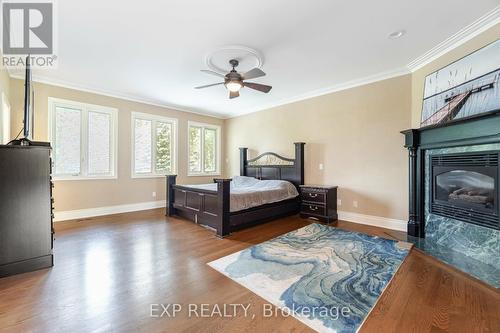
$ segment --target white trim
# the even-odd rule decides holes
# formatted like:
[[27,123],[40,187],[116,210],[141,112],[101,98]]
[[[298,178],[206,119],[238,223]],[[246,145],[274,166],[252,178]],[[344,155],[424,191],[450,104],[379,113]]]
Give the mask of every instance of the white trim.
[[[172,169],[170,174],[177,174],[178,158],[178,144],[179,140],[178,119],[166,117],[154,114],[137,112],[131,112],[131,179],[140,178],[152,178],[165,177],[166,174],[156,172],[156,151],[155,147],[156,143],[156,129],[155,124],[158,122],[170,123],[172,126],[173,136],[172,134],[173,141],[171,146],[173,159],[172,164]],[[151,121],[151,147],[152,151],[151,162],[151,173],[135,173],[135,119]]]
[[[80,110],[81,114],[81,130],[80,173],[77,175],[56,175],[54,171],[53,181],[84,180],[118,179],[118,109],[110,107],[74,101],[51,97],[48,97],[48,128],[49,140],[54,148],[57,143],[54,143],[55,137],[55,107],[60,106]],[[109,174],[88,174],[88,116],[89,112],[102,113],[109,115],[111,124],[110,133],[110,170]],[[54,152],[53,162],[54,164],[57,157]]]
[[[187,156],[187,177],[221,176],[221,165],[222,157],[221,159],[222,133],[221,135],[222,130],[221,126],[213,124],[204,123],[193,121],[188,121],[186,146]],[[204,153],[203,149],[204,143],[204,134],[203,132],[205,128],[212,129],[216,129],[216,170],[213,172],[203,172],[204,166]],[[200,140],[201,150],[201,172],[191,172],[189,169],[189,158],[190,154],[189,139],[189,131],[191,126],[201,128],[202,131]]]
[[154,201],[137,203],[120,205],[100,207],[85,209],[74,210],[66,211],[55,211],[54,222],[78,219],[109,215],[123,213],[139,211],[152,209],[165,207],[165,200],[160,200],[158,201]]
[[305,100],[324,95],[357,87],[393,78],[409,74],[411,72],[406,68],[398,68],[398,69],[380,73],[334,85],[326,88],[322,88],[289,98],[283,99],[274,103],[267,104],[253,109],[248,109],[234,115],[228,116],[228,119],[235,118],[244,115],[257,112],[262,111],[280,106]]
[[460,30],[422,55],[410,62],[406,67],[412,72],[414,72],[419,69],[468,41],[497,24],[500,23],[500,6],[497,7],[469,25]]
[[368,215],[361,214],[357,213],[342,211],[338,211],[338,219],[340,220],[377,227],[407,232],[407,222],[403,220],[394,219],[390,218]]
[[[92,208],[66,211],[56,211],[54,219],[55,222],[78,219],[109,215],[123,213],[139,211],[165,207],[165,200],[160,200],[158,201],[153,201],[129,204],[110,206]],[[402,220],[388,218],[343,211],[338,211],[338,217],[340,220],[377,227],[407,232],[407,222]]]
[[[324,88],[312,91],[255,108],[249,109],[234,115],[226,115],[205,110],[192,110],[188,109],[156,100],[139,97],[131,94],[125,94],[93,87],[81,85],[65,81],[52,79],[37,75],[33,77],[33,81],[60,87],[82,91],[139,103],[166,108],[173,110],[221,119],[228,119],[273,108],[279,106],[296,102],[352,88],[412,73],[450,51],[492,27],[500,22],[500,5],[491,11],[422,55],[416,58],[404,67],[395,69],[356,79]],[[22,73],[13,73],[7,68],[10,77],[23,80],[24,78]]]
[[[140,97],[132,94],[121,93],[109,90],[94,87],[86,86],[66,81],[59,80],[38,75],[32,75],[32,81],[34,82],[70,89],[109,97],[158,107],[165,108],[170,110],[188,113],[219,119],[228,119],[225,115],[203,110],[194,110],[188,109],[175,105],[163,102],[157,100]],[[20,73],[12,73],[8,71],[10,78],[18,79],[24,81],[24,74]]]

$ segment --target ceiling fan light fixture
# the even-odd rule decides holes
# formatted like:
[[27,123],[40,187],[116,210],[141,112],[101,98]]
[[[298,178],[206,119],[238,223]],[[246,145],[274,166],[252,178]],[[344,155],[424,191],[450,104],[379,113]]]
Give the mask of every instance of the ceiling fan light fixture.
[[203,72],[220,77],[224,78],[223,82],[216,83],[195,87],[195,89],[201,89],[224,84],[224,85],[229,92],[229,98],[232,99],[236,98],[240,96],[239,92],[243,87],[247,87],[254,90],[265,93],[269,93],[272,88],[272,86],[262,84],[253,82],[246,82],[246,80],[251,79],[262,77],[266,75],[260,68],[254,68],[244,73],[240,74],[236,69],[239,63],[237,59],[231,59],[229,62],[232,68],[229,73],[225,75],[215,72],[208,70],[202,70]]
[[231,92],[239,92],[239,91],[242,87],[242,83],[238,81],[229,81],[229,82],[225,84],[226,88]]

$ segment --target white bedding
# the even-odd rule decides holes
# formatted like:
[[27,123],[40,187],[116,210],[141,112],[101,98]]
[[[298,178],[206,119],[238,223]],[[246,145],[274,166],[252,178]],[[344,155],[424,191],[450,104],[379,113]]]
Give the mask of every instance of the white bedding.
[[[253,177],[235,176],[230,184],[230,211],[234,212],[251,208],[270,203],[277,202],[293,198],[299,195],[295,186],[291,183],[287,181],[277,180],[259,180]],[[217,185],[215,182],[210,184],[190,185],[182,185],[185,187],[217,191]]]

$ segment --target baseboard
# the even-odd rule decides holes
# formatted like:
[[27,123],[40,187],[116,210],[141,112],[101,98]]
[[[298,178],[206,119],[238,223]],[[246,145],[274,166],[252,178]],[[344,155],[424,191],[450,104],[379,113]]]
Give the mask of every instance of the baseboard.
[[48,254],[40,257],[32,258],[21,261],[0,265],[0,278],[16,274],[19,274],[38,270],[46,268],[49,268],[53,266],[53,254]]
[[338,211],[338,216],[339,220],[362,224],[384,228],[407,232],[407,222],[402,220],[388,218],[382,217],[343,211]]
[[78,219],[109,215],[123,213],[146,210],[158,208],[165,207],[165,203],[164,199],[159,201],[154,201],[137,203],[120,205],[100,207],[85,209],[55,212],[54,219],[55,222]]
[[[130,204],[111,206],[93,208],[76,210],[55,212],[54,222],[78,219],[109,215],[123,213],[146,210],[165,207],[165,200],[154,201]],[[401,231],[407,231],[407,223],[406,221],[382,217],[343,211],[338,211],[338,218],[345,221],[362,224]]]

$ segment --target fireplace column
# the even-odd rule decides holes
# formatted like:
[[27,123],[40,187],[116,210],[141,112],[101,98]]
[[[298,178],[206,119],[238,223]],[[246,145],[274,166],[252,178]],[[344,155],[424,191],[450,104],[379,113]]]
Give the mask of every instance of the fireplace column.
[[405,135],[405,148],[407,148],[409,153],[409,218],[407,228],[408,235],[416,237],[424,237],[424,228],[422,218],[419,213],[419,201],[418,195],[419,191],[418,186],[418,182],[420,178],[417,174],[422,171],[418,167],[418,150],[419,134],[417,130],[412,129],[406,131],[400,132]]

